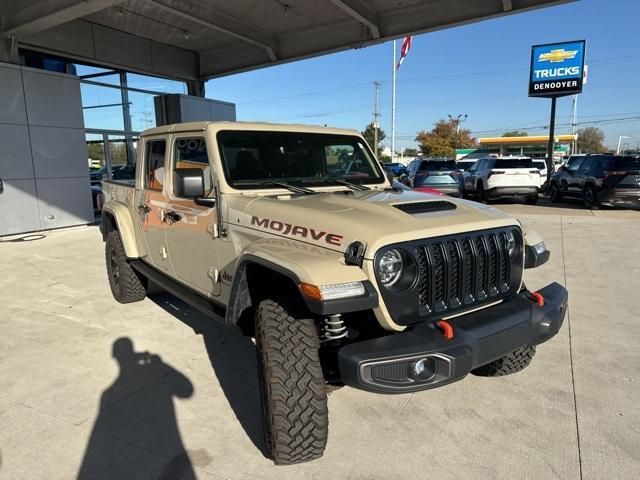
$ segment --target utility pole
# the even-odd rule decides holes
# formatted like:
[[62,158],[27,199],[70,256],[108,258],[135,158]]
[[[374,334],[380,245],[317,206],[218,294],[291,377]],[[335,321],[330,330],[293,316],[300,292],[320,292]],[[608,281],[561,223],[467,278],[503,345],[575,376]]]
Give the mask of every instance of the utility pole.
[[377,160],[378,156],[378,137],[379,123],[379,119],[381,115],[379,112],[379,93],[381,85],[381,81],[375,81],[373,82],[375,89],[374,111],[373,116],[374,140],[374,154]]
[[456,126],[456,129],[454,143],[454,159],[456,159],[457,155],[456,153],[458,142],[459,131],[460,127],[460,123],[462,123],[467,120],[468,116],[467,114],[460,114],[456,116],[448,115],[448,116],[451,122],[455,122]]
[[[572,135],[577,135],[577,116],[578,94],[574,94],[572,101],[572,120],[571,131]],[[577,140],[573,140],[572,145],[572,149],[571,153],[576,155],[577,151]]]
[[395,160],[395,127],[396,105],[396,41],[392,40],[393,45],[392,86],[392,100],[391,123],[391,161],[394,162]]

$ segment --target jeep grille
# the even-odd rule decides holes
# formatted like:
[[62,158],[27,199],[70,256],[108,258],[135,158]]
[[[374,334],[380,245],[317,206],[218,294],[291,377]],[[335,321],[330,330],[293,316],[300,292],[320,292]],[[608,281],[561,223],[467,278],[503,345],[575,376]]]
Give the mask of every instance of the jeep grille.
[[[402,325],[406,325],[429,319],[436,320],[503,299],[516,293],[521,283],[524,249],[520,229],[516,227],[509,227],[409,242],[390,246],[378,252],[377,258],[390,248],[403,250],[415,260],[417,267],[417,279],[407,291],[396,291],[387,289],[379,283],[384,301],[395,322]],[[510,231],[516,239],[515,257],[509,258],[507,246],[507,235]]]

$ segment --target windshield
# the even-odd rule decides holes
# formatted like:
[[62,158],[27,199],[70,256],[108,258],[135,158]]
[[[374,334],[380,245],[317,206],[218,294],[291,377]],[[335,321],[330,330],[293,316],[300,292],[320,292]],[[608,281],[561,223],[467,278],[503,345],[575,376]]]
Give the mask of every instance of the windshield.
[[456,162],[456,167],[465,171],[466,171],[477,162],[475,161],[460,161]]
[[271,188],[280,188],[272,182],[302,184],[306,186],[336,184],[338,179],[358,184],[381,184],[387,180],[359,137],[311,133],[244,131],[222,131],[217,134],[226,178],[229,184],[235,188],[254,188],[258,185]]

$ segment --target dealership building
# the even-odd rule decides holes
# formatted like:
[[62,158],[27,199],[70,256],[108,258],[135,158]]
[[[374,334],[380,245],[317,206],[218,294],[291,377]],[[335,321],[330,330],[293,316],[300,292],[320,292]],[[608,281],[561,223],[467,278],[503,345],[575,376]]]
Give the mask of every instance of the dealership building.
[[[408,0],[401,2],[349,0],[325,0],[286,3],[257,0],[221,1],[214,4],[193,0],[26,0],[0,3],[0,236],[92,223],[96,219],[93,200],[103,175],[112,180],[132,176],[138,136],[144,129],[167,123],[191,120],[237,119],[234,104],[205,98],[205,82],[213,78],[353,48],[360,48],[407,36],[566,2],[561,0],[515,0],[436,2],[425,0]],[[206,94],[216,97],[214,88]]]

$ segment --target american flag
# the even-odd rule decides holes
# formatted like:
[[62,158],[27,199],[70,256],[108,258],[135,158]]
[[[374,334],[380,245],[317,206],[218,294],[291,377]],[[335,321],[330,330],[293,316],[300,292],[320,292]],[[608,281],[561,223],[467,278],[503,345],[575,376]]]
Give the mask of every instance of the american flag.
[[412,41],[412,36],[408,36],[403,39],[403,40],[401,48],[400,57],[398,64],[396,66],[396,71],[401,66],[411,47]]

